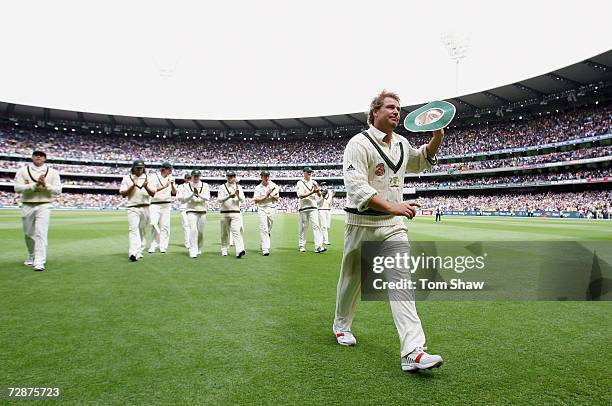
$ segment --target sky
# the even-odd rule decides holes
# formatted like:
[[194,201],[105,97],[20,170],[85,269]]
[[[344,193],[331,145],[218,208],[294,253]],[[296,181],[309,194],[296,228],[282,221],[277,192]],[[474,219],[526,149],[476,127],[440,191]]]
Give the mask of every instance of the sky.
[[[541,0],[503,2],[493,1],[330,1],[231,0],[217,1],[99,0],[4,1],[0,14],[0,36],[3,45],[0,66],[0,101],[78,111],[145,117],[200,119],[243,119],[303,117],[351,113],[367,110],[371,98],[383,88],[398,92],[404,105],[412,105],[490,89],[555,70],[612,49],[612,1],[564,2]],[[468,44],[458,68],[450,57],[441,38],[450,35]]]

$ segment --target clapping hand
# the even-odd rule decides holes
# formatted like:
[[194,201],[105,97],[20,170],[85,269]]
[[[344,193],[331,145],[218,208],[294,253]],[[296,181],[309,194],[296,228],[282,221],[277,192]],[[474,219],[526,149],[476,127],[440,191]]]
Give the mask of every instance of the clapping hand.
[[41,175],[39,178],[37,183],[41,186],[44,187],[46,187],[46,179],[45,175]]

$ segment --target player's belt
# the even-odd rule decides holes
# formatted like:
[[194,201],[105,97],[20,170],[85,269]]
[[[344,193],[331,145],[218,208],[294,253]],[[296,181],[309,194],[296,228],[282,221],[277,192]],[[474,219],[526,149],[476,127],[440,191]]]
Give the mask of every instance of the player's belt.
[[149,204],[138,204],[140,205],[127,206],[128,208],[132,208],[147,207],[151,205]]
[[227,213],[240,213],[240,210],[222,210],[219,212],[224,214]]
[[331,209],[320,208],[317,210],[323,210],[330,211]]
[[299,212],[310,210],[317,209],[316,207],[307,207],[299,209]]
[[345,207],[344,210],[345,211],[352,214],[362,215],[377,216],[388,216],[391,214],[387,213],[378,211],[372,209],[368,209],[364,211],[360,211],[356,208]]
[[193,210],[187,209],[186,211],[187,213],[191,212],[205,214],[208,212],[205,210]]
[[37,205],[46,204],[53,203],[50,201],[48,202],[22,202],[22,205]]
[[154,201],[156,202],[151,202],[151,204],[162,204],[171,203],[171,201]]

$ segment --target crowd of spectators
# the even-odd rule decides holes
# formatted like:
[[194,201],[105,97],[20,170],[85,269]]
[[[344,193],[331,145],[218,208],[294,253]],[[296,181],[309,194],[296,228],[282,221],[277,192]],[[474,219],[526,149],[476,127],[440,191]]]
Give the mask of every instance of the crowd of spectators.
[[531,210],[554,211],[578,211],[586,217],[590,211],[593,215],[599,211],[609,213],[612,206],[612,191],[602,191],[569,192],[557,193],[520,193],[484,195],[452,196],[454,195],[435,196],[418,199],[424,208],[434,209],[441,206],[444,211],[452,210],[463,211],[527,211]]
[[[81,134],[75,132],[42,128],[30,130],[11,125],[0,128],[0,152],[29,154],[35,149],[45,150],[49,156],[57,158],[73,158],[112,160],[128,160],[139,158],[149,161],[166,161],[195,164],[242,164],[257,163],[280,164],[336,163],[341,161],[344,148],[348,140],[353,134],[341,134],[337,136],[311,136],[297,139],[243,138],[236,136],[231,139],[208,136],[172,136],[165,138],[149,134],[126,133],[121,135]],[[548,114],[529,120],[522,120],[463,128],[448,128],[439,156],[496,150],[505,148],[529,146],[580,138],[610,132],[612,125],[612,102],[605,105],[583,107],[574,111]],[[407,139],[417,147],[429,140],[430,134],[410,134]]]
[[[522,156],[507,158],[445,164],[441,163],[424,172],[427,173],[447,173],[452,174],[470,170],[476,170],[509,167],[518,167],[555,162],[566,162],[583,159],[608,156],[612,156],[612,146],[600,146],[591,148],[529,156]],[[126,167],[66,164],[58,164],[52,163],[53,168],[63,173],[96,174],[124,176],[130,169]],[[302,177],[302,170],[272,170],[272,179],[293,178]],[[315,169],[314,175],[318,178],[342,176],[342,169],[325,169]],[[235,171],[238,177],[244,179],[259,179],[260,170],[239,169]],[[0,168],[16,170],[24,165],[23,161],[0,160]],[[214,177],[221,178],[225,176],[226,171],[221,169],[201,169],[203,177]],[[174,175],[176,177],[181,177],[189,171],[185,169],[176,169]]]
[[[445,211],[453,210],[466,211],[568,211],[578,211],[587,216],[589,212],[594,213],[609,213],[612,206],[612,190],[599,191],[548,193],[513,193],[490,195],[473,195],[463,196],[449,195],[420,197],[416,199],[425,210],[440,207]],[[82,208],[118,209],[125,207],[126,200],[118,195],[62,193],[55,202],[56,206]],[[278,206],[280,211],[297,212],[299,204],[297,197],[281,197]],[[8,206],[17,205],[19,196],[11,192],[0,191],[0,206]],[[332,207],[339,210],[344,208],[346,203],[345,198],[335,198]],[[256,210],[256,205],[250,197],[243,208],[248,211]],[[218,208],[218,202],[213,196],[209,204],[210,210]],[[175,201],[174,208],[178,207]]]

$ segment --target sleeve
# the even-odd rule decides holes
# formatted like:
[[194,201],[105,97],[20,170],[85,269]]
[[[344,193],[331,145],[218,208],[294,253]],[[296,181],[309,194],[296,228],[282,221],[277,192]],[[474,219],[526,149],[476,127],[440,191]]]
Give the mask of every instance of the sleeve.
[[298,198],[302,198],[301,196],[303,192],[304,194],[304,189],[303,182],[299,181],[296,184],[296,191]]
[[25,177],[22,169],[18,169],[16,173],[14,183],[14,189],[16,193],[22,193],[29,190],[34,190],[38,184],[34,182],[30,183],[28,179]]
[[377,190],[368,183],[368,178],[367,149],[355,141],[349,141],[344,153],[343,160],[343,172],[347,196],[347,205],[350,207],[355,207],[360,211],[364,211],[368,208],[368,204],[372,197],[378,193]]
[[278,197],[280,192],[280,189],[278,185],[274,183],[272,185],[273,191],[270,196],[274,196]]
[[203,200],[208,201],[210,200],[211,196],[210,192],[210,188],[208,184],[206,183],[204,183],[203,195],[201,197]]
[[432,158],[428,157],[425,144],[417,149],[413,147],[408,143],[405,144],[408,146],[408,159],[406,169],[409,173],[419,173],[437,164],[437,158],[435,157]]
[[264,189],[259,185],[257,185],[254,191],[254,198],[260,198],[266,195],[263,193]]
[[238,197],[240,202],[244,202],[246,199],[243,189],[239,186],[237,184],[238,192],[239,190]]
[[59,172],[55,171],[53,173],[54,175],[52,179],[53,181],[49,184],[47,184],[47,188],[51,193],[53,195],[58,195],[61,193],[62,189],[61,181],[60,177]]
[[129,177],[125,176],[122,180],[120,188],[120,192],[126,192],[129,188],[131,186],[131,182],[129,179]]
[[187,203],[193,197],[193,193],[187,188],[187,184],[183,183],[179,189],[177,193],[178,198],[181,203]]
[[219,186],[218,193],[218,201],[219,203],[223,203],[228,200],[229,196],[226,189],[224,185],[223,184]]

